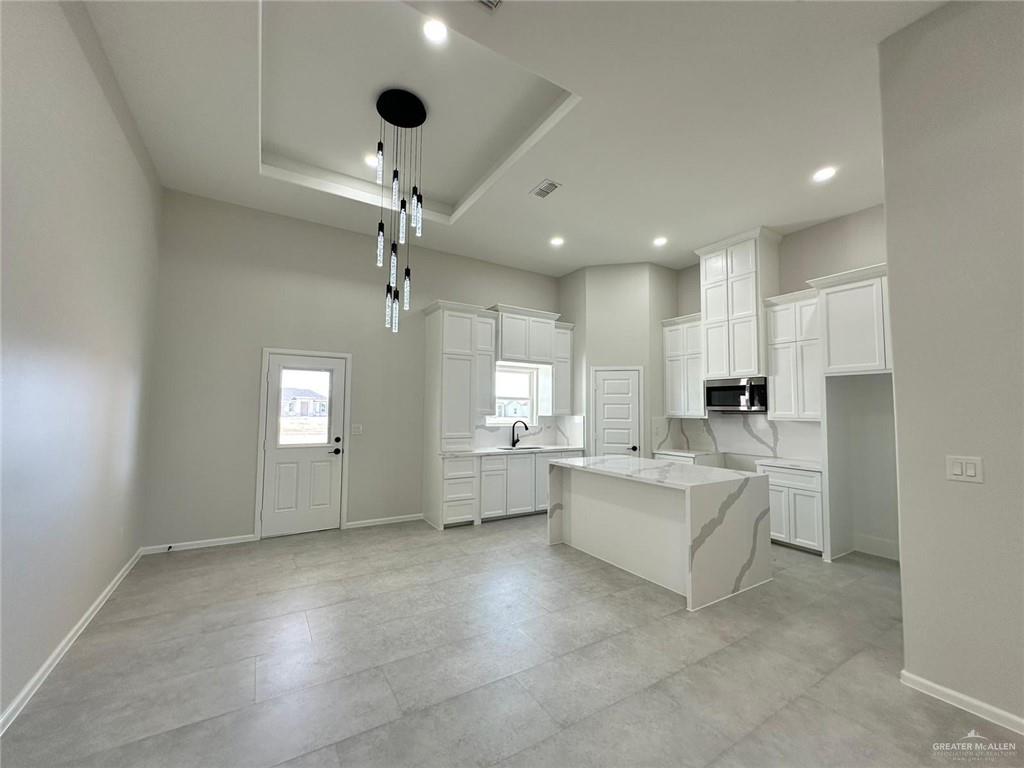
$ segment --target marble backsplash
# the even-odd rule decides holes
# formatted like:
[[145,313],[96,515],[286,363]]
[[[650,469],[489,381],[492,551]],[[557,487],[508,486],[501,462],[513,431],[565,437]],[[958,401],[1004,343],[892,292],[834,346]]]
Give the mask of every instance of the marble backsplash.
[[[521,425],[517,430],[523,445],[555,445],[582,446],[584,442],[583,416],[556,416],[554,417],[539,417],[536,424],[531,424],[528,431],[523,431]],[[480,424],[475,427],[473,444],[475,448],[483,448],[509,445],[511,441],[511,427],[507,425],[488,425]]]
[[776,421],[767,419],[764,414],[710,414],[708,419],[654,419],[652,425],[652,449],[705,450],[735,455],[736,469],[753,468],[753,459],[761,457],[777,457],[820,461],[822,456],[821,431],[819,422]]

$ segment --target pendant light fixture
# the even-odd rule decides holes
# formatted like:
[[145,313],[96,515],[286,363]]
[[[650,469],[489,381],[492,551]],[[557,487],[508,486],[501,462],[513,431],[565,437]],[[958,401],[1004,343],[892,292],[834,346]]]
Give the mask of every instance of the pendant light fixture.
[[[412,236],[421,237],[423,224],[423,197],[420,173],[422,164],[422,127],[426,119],[426,109],[419,97],[403,89],[389,89],[379,95],[376,106],[381,121],[376,156],[376,181],[380,186],[380,216],[377,229],[376,262],[379,269],[384,267],[385,244],[390,242],[385,314],[385,327],[395,334],[399,333],[399,316],[401,311],[409,311],[411,307],[411,284],[410,243]],[[401,289],[398,280],[398,265],[400,246],[404,246],[406,261]],[[384,165],[390,159],[392,168],[390,194],[386,191]]]

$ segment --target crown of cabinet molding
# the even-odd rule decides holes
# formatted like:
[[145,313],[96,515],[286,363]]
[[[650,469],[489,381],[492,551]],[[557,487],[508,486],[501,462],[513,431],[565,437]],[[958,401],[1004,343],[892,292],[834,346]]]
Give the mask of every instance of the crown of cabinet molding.
[[764,305],[781,305],[815,298],[818,292],[816,288],[810,288],[765,298],[763,301]]
[[661,321],[662,326],[665,327],[697,321],[701,320],[701,314],[699,312],[681,316],[665,319]]
[[731,236],[693,251],[699,256],[701,256],[720,251],[733,245],[753,239],[757,239],[766,240],[776,245],[782,238],[780,234],[764,226],[761,226],[754,229]]
[[574,323],[562,321],[556,321],[554,326],[558,329],[564,330],[568,330],[572,331],[575,327]]
[[496,304],[488,308],[493,311],[497,312],[544,319],[556,321],[560,318],[560,314],[552,312],[503,304]]
[[805,282],[816,289],[826,288],[838,285],[885,276],[887,272],[887,264],[883,262],[878,264],[857,268],[834,274],[808,280]]
[[443,300],[437,300],[423,309],[423,314],[428,315],[443,309],[448,310],[466,312],[489,317],[497,317],[497,312],[490,310],[478,305],[474,305],[458,302]]

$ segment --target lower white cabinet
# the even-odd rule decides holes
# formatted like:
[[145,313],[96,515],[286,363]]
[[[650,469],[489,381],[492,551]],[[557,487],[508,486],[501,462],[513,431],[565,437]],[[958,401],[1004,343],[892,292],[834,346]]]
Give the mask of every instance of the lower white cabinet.
[[476,521],[479,500],[479,462],[475,456],[444,458],[443,465],[442,497],[443,525]]
[[507,515],[526,514],[535,510],[535,456],[530,454],[508,456],[507,485]]
[[486,519],[506,516],[507,472],[504,468],[499,470],[482,470],[480,478],[480,499],[481,519]]
[[773,540],[793,544],[820,552],[823,547],[823,509],[820,471],[776,467],[757,462],[758,471],[769,475],[769,503],[770,535]]

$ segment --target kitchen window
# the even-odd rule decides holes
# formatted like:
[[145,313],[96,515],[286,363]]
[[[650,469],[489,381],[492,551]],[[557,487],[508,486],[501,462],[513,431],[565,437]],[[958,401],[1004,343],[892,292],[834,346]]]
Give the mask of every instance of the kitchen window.
[[536,423],[538,412],[538,370],[536,366],[517,365],[508,363],[497,363],[495,374],[496,415],[487,417],[487,424],[510,424],[515,421],[521,419],[532,425]]

